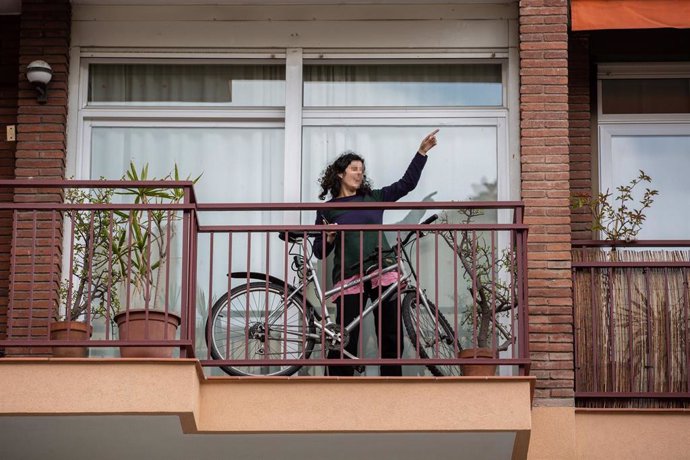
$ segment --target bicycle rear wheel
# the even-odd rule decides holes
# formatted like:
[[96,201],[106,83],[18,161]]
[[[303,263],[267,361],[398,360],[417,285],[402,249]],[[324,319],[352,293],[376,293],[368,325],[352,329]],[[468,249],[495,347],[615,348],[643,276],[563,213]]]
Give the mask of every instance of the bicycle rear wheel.
[[[313,309],[309,303],[304,303],[301,294],[295,293],[285,305],[284,300],[284,286],[273,283],[254,282],[231,289],[229,302],[227,292],[214,305],[206,325],[206,341],[213,359],[227,360],[259,360],[264,361],[254,366],[220,366],[223,371],[233,376],[277,376],[294,374],[301,366],[280,365],[280,360],[309,358],[315,342],[308,334],[314,334]],[[273,359],[276,363],[267,363]]]
[[[424,359],[434,358],[451,359],[456,358],[456,352],[461,350],[460,345],[456,338],[452,328],[444,316],[430,300],[428,308],[420,301],[418,306],[416,293],[410,292],[404,296],[401,308],[404,323],[414,351],[419,350],[419,356]],[[434,376],[446,376],[461,375],[460,366],[456,365],[449,365],[427,364],[427,367]]]

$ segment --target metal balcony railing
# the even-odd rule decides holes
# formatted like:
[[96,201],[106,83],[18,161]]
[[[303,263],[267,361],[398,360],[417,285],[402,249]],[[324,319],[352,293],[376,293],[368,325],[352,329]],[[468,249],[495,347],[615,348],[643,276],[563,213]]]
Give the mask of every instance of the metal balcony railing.
[[[203,366],[236,375],[263,375],[318,374],[320,369],[360,371],[366,366],[383,366],[383,373],[402,365],[408,374],[467,375],[460,367],[471,363],[499,365],[501,374],[525,374],[529,372],[526,298],[526,227],[522,222],[523,208],[520,202],[339,203],[338,212],[388,210],[398,223],[381,225],[313,225],[315,210],[334,209],[330,203],[196,203],[191,182],[57,181],[25,181],[0,181],[0,186],[15,189],[15,203],[0,203],[0,212],[12,229],[5,337],[0,342],[7,355],[66,353],[73,356],[115,356],[119,346],[121,356],[197,357]],[[340,296],[358,299],[350,308],[354,322],[348,322]],[[63,326],[62,335],[50,335],[59,319],[77,321]],[[323,262],[313,254],[330,250],[334,253]],[[88,331],[81,339],[69,336],[76,328]],[[158,323],[171,323],[158,333]]]

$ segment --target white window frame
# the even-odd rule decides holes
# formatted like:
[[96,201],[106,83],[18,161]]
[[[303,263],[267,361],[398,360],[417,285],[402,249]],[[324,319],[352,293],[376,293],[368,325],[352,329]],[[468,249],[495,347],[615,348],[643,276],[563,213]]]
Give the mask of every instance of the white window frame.
[[[511,186],[508,126],[509,120],[508,63],[507,54],[491,59],[464,58],[460,55],[426,53],[422,55],[414,54],[376,55],[352,52],[338,53],[334,52],[312,53],[304,52],[303,62],[334,64],[396,64],[414,62],[452,64],[501,64],[502,106],[436,107],[414,107],[408,108],[403,106],[385,107],[303,107],[303,127],[352,126],[411,126],[424,125],[441,127],[495,127],[497,134],[497,201],[512,199]],[[498,210],[498,222],[509,222],[512,218],[511,210]]]
[[690,114],[603,114],[602,92],[602,80],[631,79],[655,79],[690,78],[690,62],[687,63],[615,63],[599,64],[597,72],[597,115],[599,124],[620,123],[661,123],[686,122],[690,121]]
[[686,123],[649,123],[645,124],[637,123],[608,124],[600,126],[600,183],[607,185],[612,191],[615,186],[622,184],[613,184],[613,176],[614,166],[612,163],[612,139],[616,136],[623,136],[680,135],[690,135],[690,120]]
[[613,177],[612,140],[614,136],[637,135],[690,135],[690,114],[602,114],[602,81],[608,79],[649,79],[690,78],[690,63],[610,63],[599,65],[597,75],[597,101],[598,125],[599,169],[598,180],[600,189],[613,188],[622,184],[613,184]]
[[[75,114],[69,136],[76,141],[68,161],[68,174],[78,178],[90,178],[91,129],[104,126],[135,127],[283,127],[285,138],[284,200],[290,202],[300,201],[302,190],[302,129],[308,126],[346,126],[350,125],[389,126],[432,125],[437,126],[494,126],[497,130],[497,171],[499,200],[509,200],[515,196],[511,191],[511,176],[515,176],[516,155],[509,155],[509,127],[516,129],[509,108],[516,96],[508,93],[514,85],[508,80],[509,70],[508,53],[491,53],[492,57],[478,58],[476,53],[443,51],[419,53],[401,49],[393,53],[352,51],[306,50],[299,48],[288,48],[277,51],[227,52],[192,54],[181,52],[92,51],[76,52],[76,58],[72,60],[71,87],[78,100],[70,104],[70,112]],[[348,107],[304,108],[302,102],[303,84],[302,73],[305,60],[314,62],[382,63],[418,62],[421,58],[425,62],[474,64],[500,64],[502,69],[502,106],[474,107],[374,107]],[[283,63],[286,67],[286,99],[284,107],[232,107],[222,104],[192,104],[174,107],[163,104],[112,104],[88,103],[88,72],[90,63],[186,63],[209,64],[262,63]]]

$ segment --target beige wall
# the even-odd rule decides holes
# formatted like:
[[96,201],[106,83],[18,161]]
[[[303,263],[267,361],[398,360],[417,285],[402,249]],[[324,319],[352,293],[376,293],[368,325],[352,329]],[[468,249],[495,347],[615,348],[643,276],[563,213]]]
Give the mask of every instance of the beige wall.
[[569,408],[555,408],[539,407],[532,410],[532,431],[528,459],[562,459],[635,459],[650,458],[673,459],[686,459],[690,457],[690,411],[686,410],[592,410]]
[[690,410],[587,410],[570,407],[531,407],[534,377],[454,378],[386,378],[334,379],[299,377],[242,379],[238,378],[206,379],[196,360],[62,360],[36,359],[0,359],[0,416],[27,415],[178,415],[185,433],[374,433],[470,433],[515,432],[514,459],[576,459],[687,458],[690,451]]
[[506,48],[517,44],[517,4],[485,4],[423,5],[357,5],[227,6],[127,6],[73,5],[72,47],[138,47],[224,48],[291,47],[334,48],[350,47],[361,48],[403,48],[412,47],[445,48]]
[[180,415],[184,432],[273,433],[301,432],[396,432],[528,431],[530,427],[530,412],[533,377],[429,378],[359,378],[337,379],[319,377],[205,378],[196,360],[74,359],[16,359],[0,360],[0,415],[153,414]]

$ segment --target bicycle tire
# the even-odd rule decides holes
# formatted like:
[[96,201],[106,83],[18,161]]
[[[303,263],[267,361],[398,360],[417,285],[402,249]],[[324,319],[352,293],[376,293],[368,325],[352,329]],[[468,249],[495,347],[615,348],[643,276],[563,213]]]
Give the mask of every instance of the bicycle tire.
[[[299,293],[295,293],[288,303],[287,312],[282,302],[284,295],[284,286],[275,283],[253,282],[233,288],[230,292],[230,303],[227,292],[217,300],[212,308],[211,315],[206,323],[206,342],[213,360],[225,360],[227,350],[234,359],[266,359],[264,349],[267,341],[254,338],[248,338],[247,334],[252,327],[265,326],[266,312],[266,304],[269,308],[269,314],[283,319],[284,331],[280,331],[280,325],[268,328],[268,337],[280,336],[269,342],[284,347],[276,352],[276,366],[219,366],[225,373],[235,376],[285,376],[295,374],[302,365],[284,366],[279,365],[281,357],[289,359],[309,359],[315,343],[314,338],[304,337],[304,332],[314,333],[313,308],[309,303],[303,303],[303,298]],[[239,348],[246,344],[246,350],[234,348],[227,341],[233,342],[232,338],[239,339]],[[247,299],[249,294],[249,306],[254,306],[257,314],[247,316]],[[302,342],[287,341],[289,335],[296,337],[302,334]],[[230,305],[230,322],[227,321],[228,305]],[[297,349],[287,351],[288,344]],[[303,305],[306,305],[306,315],[304,314]],[[288,325],[288,321],[298,323]],[[252,345],[256,350],[250,352]],[[306,318],[306,330],[303,325]],[[269,297],[262,297],[267,293]]]
[[[438,349],[438,357],[452,359],[456,357],[456,352],[462,350],[454,334],[453,329],[445,317],[432,302],[428,301],[431,312],[425,308],[419,309],[419,315],[417,311],[417,296],[415,292],[409,292],[404,297],[401,305],[403,321],[414,351],[418,348],[420,358],[427,359],[435,356]],[[461,375],[460,366],[456,365],[449,365],[427,364],[429,371],[435,376],[446,376]],[[418,333],[419,330],[421,333],[418,347]],[[435,320],[438,315],[438,324]]]

